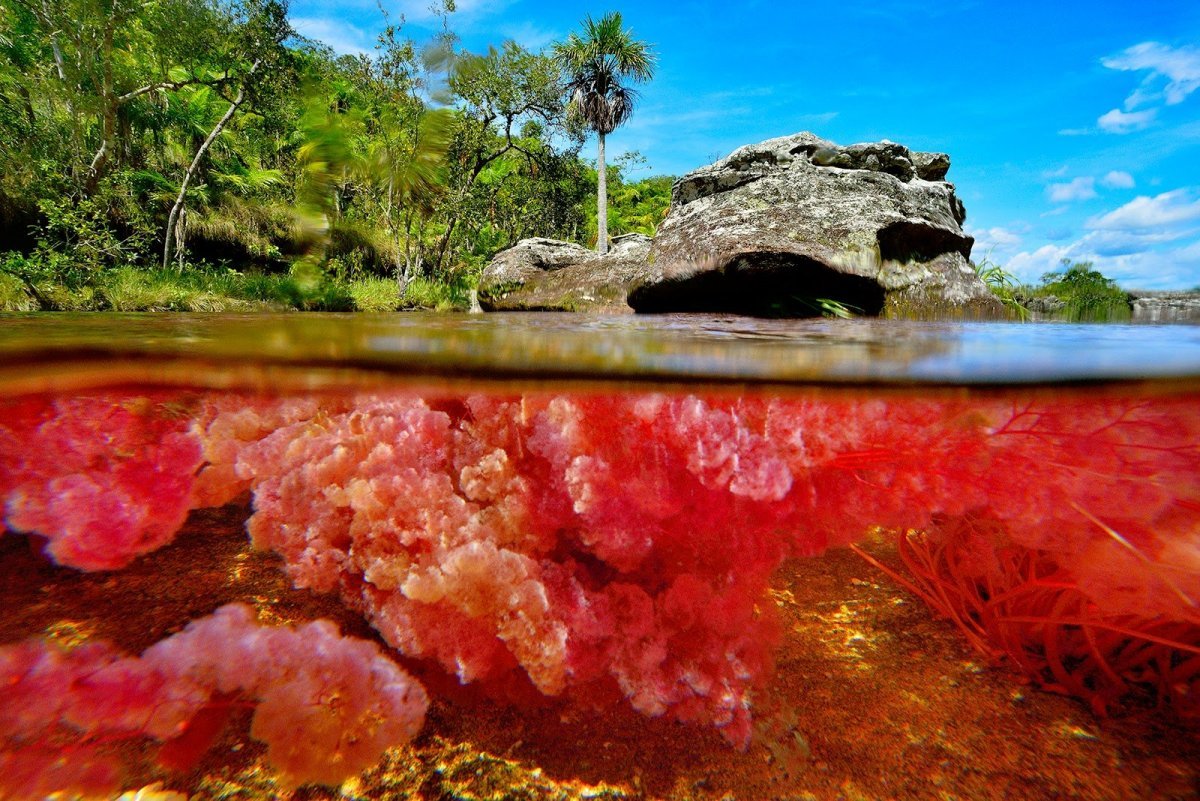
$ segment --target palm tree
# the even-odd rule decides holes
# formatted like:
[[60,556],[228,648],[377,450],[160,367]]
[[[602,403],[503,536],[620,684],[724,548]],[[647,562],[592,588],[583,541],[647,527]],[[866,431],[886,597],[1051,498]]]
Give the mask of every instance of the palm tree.
[[598,134],[598,253],[603,254],[608,251],[605,149],[605,136],[630,119],[637,93],[625,84],[629,82],[645,82],[653,76],[654,57],[649,45],[634,39],[632,32],[623,28],[620,12],[610,12],[597,21],[588,16],[583,22],[584,36],[572,32],[565,42],[554,44],[554,54],[567,77],[565,88],[569,96],[568,111],[582,121],[585,126]]

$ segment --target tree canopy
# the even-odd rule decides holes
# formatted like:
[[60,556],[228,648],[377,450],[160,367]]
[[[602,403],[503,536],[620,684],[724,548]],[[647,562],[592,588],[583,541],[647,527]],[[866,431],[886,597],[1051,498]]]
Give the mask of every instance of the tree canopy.
[[[351,302],[328,288],[357,281],[391,281],[383,306],[429,303],[429,293],[460,303],[493,253],[531,235],[587,242],[598,233],[591,199],[612,170],[593,170],[579,156],[582,134],[564,99],[560,51],[536,53],[509,41],[479,54],[465,51],[452,31],[453,3],[442,4],[443,32],[427,42],[411,39],[402,18],[382,17],[377,46],[370,54],[342,55],[296,34],[287,23],[287,6],[278,0],[12,0],[0,9],[0,307],[116,308],[113,283],[163,272],[274,277],[287,282],[286,302],[311,308],[340,308]],[[662,189],[617,200],[619,230],[645,230],[661,219]],[[627,57],[597,56],[613,73],[649,77],[649,50],[629,43]],[[594,24],[597,40],[607,52],[624,31],[611,14]],[[600,127],[614,126],[628,115],[614,105]],[[630,188],[618,169],[612,179],[624,192]]]

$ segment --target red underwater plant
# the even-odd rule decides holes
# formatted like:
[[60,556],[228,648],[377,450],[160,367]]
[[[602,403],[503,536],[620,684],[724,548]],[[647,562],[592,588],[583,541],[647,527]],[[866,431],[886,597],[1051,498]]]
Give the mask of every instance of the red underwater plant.
[[1176,614],[1137,612],[1115,609],[1095,600],[1069,566],[1070,562],[1051,552],[1012,543],[1004,526],[995,520],[966,517],[942,521],[927,531],[904,531],[895,538],[905,573],[899,573],[856,548],[861,556],[899,581],[961,629],[974,648],[995,661],[1006,661],[1044,689],[1087,700],[1096,714],[1104,717],[1115,708],[1142,698],[1169,706],[1180,719],[1200,720],[1200,608],[1172,583],[1170,567],[1151,562],[1150,569],[1169,590],[1179,592],[1185,608]]
[[[163,414],[130,415],[121,396],[35,404],[0,425],[0,453],[18,455],[0,469],[9,525],[76,545],[50,549],[58,561],[88,569],[120,565],[165,539],[181,505],[223,503],[249,489],[254,496],[249,532],[256,546],[280,553],[296,586],[337,593],[403,654],[435,660],[463,682],[525,680],[544,694],[579,700],[620,695],[645,714],[713,725],[736,745],[748,742],[751,690],[766,677],[779,634],[771,604],[760,603],[773,571],[786,559],[852,543],[877,527],[907,532],[901,548],[915,584],[935,607],[958,618],[979,648],[1003,654],[1048,685],[1112,707],[1124,693],[1150,688],[1186,714],[1200,692],[1194,651],[1200,560],[1195,514],[1200,507],[1200,416],[1190,395],[1143,396],[1100,391],[1090,394],[931,393],[878,395],[818,393],[780,397],[651,393],[545,393],[419,396],[411,392],[278,398],[193,395],[191,428]],[[63,522],[91,519],[90,498],[121,507],[115,518],[135,537]],[[125,481],[122,464],[162,464]],[[74,481],[92,482],[92,495],[61,494]],[[23,455],[40,448],[64,456],[55,462]]]
[[88,643],[70,650],[38,639],[0,648],[0,798],[38,798],[59,791],[89,795],[110,793],[121,788],[123,762],[115,745],[139,738],[165,744],[161,758],[168,765],[187,764],[212,742],[211,712],[238,699],[256,707],[250,734],[268,745],[268,757],[287,785],[312,781],[335,784],[375,763],[387,748],[409,741],[421,727],[427,704],[423,689],[372,643],[339,635],[335,626],[322,620],[293,629],[258,626],[248,606],[228,605],[146,650],[140,657],[125,657],[105,642]]
[[90,570],[122,568],[138,555],[156,550],[175,536],[192,505],[192,485],[201,461],[200,442],[189,431],[189,414],[178,404],[179,394],[121,395],[54,399],[43,397],[0,402],[0,499],[8,526],[17,531],[36,532],[49,540],[46,550],[59,564]]

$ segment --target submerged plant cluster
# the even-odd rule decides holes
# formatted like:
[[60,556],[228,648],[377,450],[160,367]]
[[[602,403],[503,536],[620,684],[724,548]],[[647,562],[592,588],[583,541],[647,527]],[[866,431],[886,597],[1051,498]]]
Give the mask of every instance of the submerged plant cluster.
[[[252,493],[248,531],[255,546],[278,553],[293,584],[338,597],[370,622],[389,646],[467,682],[505,689],[515,704],[542,695],[585,706],[623,700],[644,714],[716,727],[735,746],[749,741],[753,692],[768,676],[779,632],[772,603],[762,603],[772,573],[786,558],[817,555],[881,528],[897,532],[902,567],[883,566],[958,624],[981,651],[1012,663],[1045,687],[1086,698],[1102,714],[1148,697],[1186,719],[1200,718],[1200,547],[1193,522],[1200,503],[1200,420],[1188,395],[1141,396],[1112,390],[1083,395],[866,395],[821,393],[786,397],[644,393],[315,394],[282,398],[194,392],[125,393],[5,400],[0,425],[0,496],[9,529],[41,535],[53,560],[77,569],[117,571],[171,539],[192,508],[218,506]],[[321,629],[267,633],[234,607],[132,658],[89,644],[109,671],[158,676],[91,692],[61,668],[86,657],[41,640],[0,647],[0,707],[22,709],[58,679],[81,692],[78,710],[68,702],[0,733],[0,760],[57,759],[69,748],[115,736],[169,744],[200,725],[202,708],[226,703],[260,706],[251,734],[268,742],[275,767],[295,781],[335,782],[354,774],[418,727],[424,691],[371,647]],[[300,742],[359,738],[356,758],[309,756],[301,772],[275,749],[267,723],[290,712],[255,689],[295,651],[311,651],[316,670],[326,659],[347,660],[340,685],[300,680],[315,697],[294,729]],[[233,681],[221,678],[206,650],[183,647],[211,627],[234,623],[238,638],[279,638]],[[389,686],[405,698],[406,724],[379,728],[362,744],[361,717],[390,702]],[[179,673],[197,700],[163,724],[128,711],[176,698]],[[104,730],[89,724],[101,699],[125,714],[106,716]],[[172,670],[161,671],[161,653],[172,653]]]

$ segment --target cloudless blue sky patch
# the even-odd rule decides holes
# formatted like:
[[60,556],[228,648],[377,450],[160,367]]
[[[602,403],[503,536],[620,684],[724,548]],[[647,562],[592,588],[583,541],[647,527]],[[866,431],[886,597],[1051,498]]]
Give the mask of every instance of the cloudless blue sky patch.
[[[511,38],[536,51],[578,28],[583,17],[619,10],[637,37],[653,44],[658,57],[656,78],[643,88],[635,117],[609,138],[610,154],[637,149],[647,158],[651,170],[633,175],[682,174],[723,156],[739,146],[807,129],[841,144],[889,139],[916,149],[946,151],[953,158],[950,175],[968,209],[968,231],[977,238],[974,259],[986,256],[1032,283],[1065,259],[1088,260],[1126,288],[1188,288],[1200,285],[1200,3],[1166,0],[1148,2],[991,0],[841,0],[835,3],[721,2],[597,5],[569,0],[459,0],[450,24],[468,50],[480,51]],[[370,52],[384,20],[374,0],[293,0],[291,14],[297,30],[342,52]],[[406,33],[420,42],[433,34],[436,24],[427,0],[382,0],[393,21],[404,15]]]

